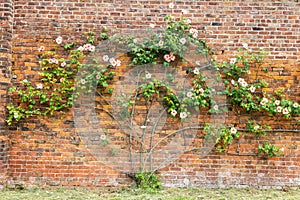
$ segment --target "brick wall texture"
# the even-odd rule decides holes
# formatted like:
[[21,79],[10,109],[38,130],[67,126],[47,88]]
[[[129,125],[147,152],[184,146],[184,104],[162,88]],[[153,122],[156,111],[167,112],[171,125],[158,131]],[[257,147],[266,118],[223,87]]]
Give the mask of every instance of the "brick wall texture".
[[[166,14],[179,15],[184,8],[187,12],[186,17],[192,20],[191,25],[200,31],[199,37],[216,50],[218,60],[227,59],[241,47],[243,43],[248,43],[249,47],[254,50],[261,48],[271,52],[267,60],[268,75],[265,79],[270,83],[270,88],[286,88],[288,96],[294,100],[300,100],[300,2],[296,0],[288,0],[280,1],[270,0],[260,1],[250,0],[222,1],[218,0],[210,1],[174,1],[174,8],[170,9],[168,5],[173,1],[137,0],[57,0],[47,1],[25,0],[1,0],[0,5],[0,99],[0,186],[5,184],[12,186],[19,184],[45,186],[68,186],[97,187],[123,185],[130,185],[131,180],[124,174],[124,170],[119,170],[101,162],[87,149],[76,132],[72,110],[64,114],[58,114],[51,117],[30,118],[10,127],[5,124],[5,106],[9,100],[7,96],[7,85],[25,79],[35,80],[39,66],[36,56],[40,45],[45,46],[49,51],[56,37],[61,36],[66,40],[72,41],[79,37],[84,31],[91,30],[98,32],[104,25],[115,32],[134,34],[149,27],[149,23],[163,24]],[[228,153],[220,153],[212,152],[205,156],[201,156],[191,153],[182,154],[178,159],[159,171],[163,183],[167,186],[241,187],[273,187],[300,186],[300,133],[295,121],[289,121],[282,118],[277,121],[277,129],[283,130],[267,134],[268,139],[284,150],[284,155],[274,158],[267,159],[253,155],[258,143],[251,134],[245,133],[231,146]],[[108,119],[105,123],[110,125],[109,130],[117,132],[112,123]],[[243,123],[246,119],[238,118]]]
[[8,162],[7,152],[8,154],[8,146],[7,129],[5,119],[5,106],[8,100],[7,93],[7,89],[10,83],[11,58],[12,46],[12,33],[13,11],[13,5],[12,1],[9,0],[5,1],[1,1],[0,4],[0,63],[0,120],[0,169],[1,167],[0,175],[0,189],[5,185],[7,177]]

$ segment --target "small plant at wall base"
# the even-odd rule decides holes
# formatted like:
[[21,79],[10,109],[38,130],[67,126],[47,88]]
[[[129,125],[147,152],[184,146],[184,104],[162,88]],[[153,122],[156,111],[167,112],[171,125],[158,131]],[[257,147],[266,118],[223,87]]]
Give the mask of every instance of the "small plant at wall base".
[[137,172],[137,173],[133,175],[135,176],[131,178],[134,179],[136,183],[138,188],[140,188],[148,190],[155,190],[160,189],[162,188],[162,184],[159,179],[158,175],[153,172]]
[[[232,110],[237,115],[241,112],[247,113],[250,117],[256,113],[264,113],[273,117],[282,116],[287,119],[299,117],[300,107],[297,102],[286,99],[283,94],[266,94],[263,89],[269,85],[263,80],[251,80],[247,74],[260,70],[266,54],[263,50],[255,53],[249,51],[247,45],[244,43],[237,56],[225,62],[210,61],[209,66],[204,66],[196,61],[189,66],[185,76],[189,79],[192,89],[188,90],[182,89],[181,93],[176,93],[169,84],[174,82],[174,77],[169,75],[163,80],[157,80],[150,72],[139,74],[135,81],[145,80],[143,84],[137,86],[132,96],[121,96],[117,99],[121,104],[122,109],[118,115],[129,120],[131,126],[138,106],[143,105],[146,109],[145,118],[141,126],[142,132],[139,137],[134,137],[132,125],[128,134],[130,150],[132,151],[135,139],[140,139],[136,142],[141,154],[139,171],[133,176],[139,187],[153,189],[160,188],[161,184],[155,172],[159,169],[153,169],[153,151],[165,140],[181,131],[185,131],[186,127],[154,141],[158,122],[163,113],[167,112],[167,117],[177,120],[182,124],[197,110],[204,108],[208,115],[224,113],[228,112],[227,108],[214,100],[211,96],[216,94],[226,96]],[[63,38],[59,37],[56,39],[57,51],[44,52],[44,47],[40,47],[41,54],[39,57],[41,66],[40,79],[38,83],[32,83],[26,79],[21,81],[21,85],[10,89],[13,101],[7,108],[9,114],[7,120],[8,125],[35,115],[52,115],[59,111],[65,111],[73,105],[73,101],[83,92],[92,92],[95,84],[99,90],[97,94],[101,96],[112,92],[112,79],[116,74],[114,69],[121,66],[121,61],[116,57],[103,56],[101,62],[98,58],[90,59],[90,63],[82,63],[85,57],[93,57],[97,43],[104,39],[125,44],[128,48],[132,66],[147,64],[154,65],[161,62],[164,67],[179,70],[179,64],[184,63],[185,59],[184,51],[191,45],[197,46],[196,53],[208,57],[211,51],[204,42],[198,38],[198,31],[190,26],[188,20],[182,17],[176,19],[167,15],[165,29],[158,33],[153,30],[149,31],[150,36],[142,38],[128,37],[124,40],[114,36],[109,38],[104,30],[97,39],[95,32],[89,32],[85,34],[87,42],[78,47],[75,43],[63,44]],[[206,125],[202,127],[194,127],[194,129],[202,128],[206,138],[212,138],[217,135],[216,148],[219,152],[226,152],[230,144],[241,135],[241,124],[230,124],[218,127],[204,121]],[[149,145],[145,146],[145,131],[151,111],[150,107],[154,101],[163,102],[164,107],[152,129]],[[204,67],[212,68],[219,73],[213,74],[216,78],[216,84],[222,82],[225,86],[224,91],[217,91],[206,83],[208,77],[202,72]],[[246,126],[248,132],[254,133],[259,137],[266,136],[266,131],[272,129],[267,124],[263,125],[252,119]],[[271,157],[280,155],[278,148],[266,141],[263,146],[258,146],[258,153]],[[107,146],[111,143],[106,136],[101,145]],[[62,51],[67,52],[67,56],[60,55]],[[149,161],[149,170],[144,168]],[[111,112],[110,117],[117,118]],[[80,80],[74,77],[79,74]],[[143,153],[148,154],[144,159]]]

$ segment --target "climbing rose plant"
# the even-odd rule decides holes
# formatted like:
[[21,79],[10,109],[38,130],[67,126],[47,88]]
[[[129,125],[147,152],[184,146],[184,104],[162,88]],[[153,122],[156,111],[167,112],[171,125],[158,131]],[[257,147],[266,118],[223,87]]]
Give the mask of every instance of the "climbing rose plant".
[[[79,96],[79,90],[91,91],[93,85],[97,85],[101,93],[111,93],[113,87],[109,85],[116,74],[114,69],[121,65],[121,61],[116,58],[104,55],[102,59],[107,64],[100,64],[95,57],[90,64],[83,63],[84,58],[93,56],[97,44],[103,40],[110,40],[128,46],[132,66],[147,64],[154,65],[158,62],[162,62],[165,67],[177,68],[178,61],[185,61],[184,52],[191,43],[199,48],[195,52],[208,56],[214,52],[205,42],[198,38],[198,30],[189,26],[189,20],[181,17],[166,16],[166,28],[159,32],[152,31],[155,25],[151,25],[149,31],[150,36],[142,39],[131,36],[127,37],[107,36],[107,28],[98,36],[93,32],[85,32],[86,42],[78,46],[74,43],[66,44],[61,36],[56,39],[57,47],[50,51],[45,51],[45,47],[41,46],[39,50],[40,69],[39,80],[33,83],[26,79],[22,80],[18,86],[9,89],[13,101],[7,107],[9,114],[7,118],[8,125],[26,118],[36,115],[50,115],[64,111],[73,106],[73,101]],[[243,44],[237,55],[224,62],[218,62],[211,58],[210,67],[217,71],[216,78],[225,85],[225,91],[218,91],[219,95],[223,95],[228,98],[228,102],[234,109],[252,114],[259,112],[274,116],[283,116],[288,119],[298,117],[300,113],[299,103],[285,98],[282,91],[271,94],[264,92],[264,88],[268,88],[268,83],[263,80],[249,78],[248,74],[261,71],[266,53],[262,50],[253,53],[248,48],[248,44]],[[227,108],[214,101],[211,97],[215,91],[206,84],[207,77],[201,72],[201,64],[190,66],[187,75],[194,89],[177,95],[167,83],[156,79],[149,72],[143,75],[148,81],[139,88],[139,92],[146,101],[156,96],[163,102],[170,117],[183,121],[190,116],[191,110],[199,110],[199,108],[207,108],[207,112],[211,114],[228,112]],[[217,131],[219,135],[216,142],[216,148],[221,152],[225,151],[235,138],[240,137],[239,125],[230,124],[217,127],[207,123],[203,129],[207,137],[211,137]],[[252,119],[246,126],[247,131],[255,134],[262,138],[271,127],[266,124],[262,124]],[[260,146],[258,153],[264,154],[270,157],[280,155],[280,149],[267,142]],[[137,102],[131,100],[124,104],[124,115],[131,115],[130,107]],[[81,71],[81,80],[76,80],[75,75]],[[78,89],[73,85],[78,82]]]
[[[63,41],[62,37],[58,37],[56,40],[57,47],[53,48],[57,51],[48,51],[44,52],[44,47],[42,46],[38,49],[40,53],[38,57],[40,61],[40,68],[41,72],[39,73],[40,81],[32,83],[29,80],[25,79],[21,81],[19,87],[11,87],[9,90],[13,99],[17,96],[17,101],[10,103],[7,107],[9,114],[7,121],[8,125],[12,125],[13,121],[17,121],[35,115],[52,115],[57,111],[65,111],[73,105],[73,101],[79,95],[74,85],[76,81],[80,83],[77,88],[82,90],[90,91],[91,85],[96,84],[104,91],[108,86],[108,81],[112,79],[115,73],[111,71],[111,63],[104,67],[98,64],[95,59],[93,63],[85,64],[82,62],[86,56],[94,53],[95,49],[95,38],[93,32],[86,32],[86,43],[75,49],[75,43],[67,44],[63,45]],[[74,80],[79,71],[83,73],[85,78],[80,80]],[[61,51],[57,49],[62,47],[66,54],[60,55]],[[101,38],[106,39],[104,31]],[[107,92],[112,92],[109,88]]]

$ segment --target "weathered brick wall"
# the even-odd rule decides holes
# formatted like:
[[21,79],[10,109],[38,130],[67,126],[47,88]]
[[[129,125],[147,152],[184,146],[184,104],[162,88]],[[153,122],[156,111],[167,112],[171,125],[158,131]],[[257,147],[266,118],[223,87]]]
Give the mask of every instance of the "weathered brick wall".
[[5,111],[6,113],[5,107],[8,99],[7,94],[7,89],[10,83],[11,62],[12,42],[12,33],[13,11],[13,1],[7,0],[0,2],[0,63],[0,121],[0,169],[1,167],[0,176],[0,188],[6,184],[6,179],[8,163],[7,162],[8,158],[7,157],[8,148],[9,144],[7,136],[7,128],[5,120],[6,116]]
[[9,143],[9,139],[5,136],[0,136],[0,166],[1,170],[0,175],[0,191],[7,183],[7,178],[8,164],[8,159]]
[[[289,88],[288,95],[295,100],[300,100],[299,78],[300,74],[299,52],[300,42],[300,2],[294,1],[176,1],[174,9],[169,9],[168,4],[172,1],[144,1],[140,0],[132,1],[122,1],[116,0],[98,1],[94,0],[84,1],[38,1],[14,0],[13,53],[13,66],[12,71],[16,78],[11,82],[17,82],[26,78],[33,80],[39,68],[36,58],[39,46],[44,45],[49,50],[55,38],[60,35],[66,40],[72,41],[87,30],[100,30],[104,25],[117,32],[136,33],[141,29],[148,28],[150,23],[162,24],[166,14],[180,14],[183,8],[188,11],[186,17],[192,19],[192,26],[202,31],[199,37],[216,49],[218,59],[226,59],[236,52],[243,42],[248,43],[250,48],[254,50],[262,48],[271,52],[269,58],[269,77],[263,77],[272,83],[270,88]],[[9,135],[11,139],[12,146],[9,152],[9,178],[10,184],[46,185],[84,186],[95,187],[122,184],[129,184],[129,179],[120,171],[114,170],[100,162],[86,149],[75,130],[74,121],[72,111],[65,114],[59,114],[49,118],[32,118],[10,127]],[[182,155],[179,160],[165,168],[160,172],[165,185],[172,186],[182,186],[186,184],[193,186],[223,187],[228,186],[295,186],[300,185],[300,169],[299,156],[300,140],[298,132],[278,132],[268,134],[269,139],[275,142],[280,148],[284,148],[284,156],[267,160],[258,157],[254,154],[257,143],[247,134],[239,139],[226,154],[211,153],[207,156],[202,158],[193,154]],[[282,119],[277,128],[289,128],[290,123],[296,123]],[[4,36],[6,41],[10,41],[11,36]],[[5,56],[0,57],[9,58],[9,53],[4,52]],[[5,7],[8,3],[0,4],[0,8]],[[2,88],[1,92],[6,93],[6,88]],[[241,123],[248,119],[240,118]],[[9,83],[9,79],[5,79],[4,83]],[[9,20],[1,20],[8,24]],[[7,100],[2,98],[1,103]],[[0,64],[6,66],[10,64]]]
[[237,187],[253,187],[266,188],[271,187],[279,189],[281,188],[299,185],[299,132],[297,133],[273,133],[269,135],[270,141],[278,146],[283,147],[284,156],[266,159],[261,157],[257,157],[256,151],[255,137],[250,134],[245,134],[234,143],[226,154],[210,154],[207,156],[200,157],[196,155],[190,154],[183,155],[177,162],[165,168],[161,172],[162,176],[166,185],[183,187],[187,186],[220,187],[226,187],[230,186]]

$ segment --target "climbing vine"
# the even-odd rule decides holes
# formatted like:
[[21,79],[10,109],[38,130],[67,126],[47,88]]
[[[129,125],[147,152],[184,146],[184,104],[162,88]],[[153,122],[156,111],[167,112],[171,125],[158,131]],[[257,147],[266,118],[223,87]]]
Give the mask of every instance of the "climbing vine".
[[[73,106],[73,102],[79,95],[79,91],[92,92],[95,85],[101,93],[113,93],[112,81],[116,73],[114,69],[121,66],[122,62],[116,57],[105,55],[101,58],[93,58],[97,44],[104,40],[116,42],[126,46],[129,50],[128,55],[131,59],[131,66],[162,63],[164,67],[177,70],[180,65],[186,61],[185,52],[190,45],[197,47],[194,52],[210,59],[207,67],[200,62],[189,65],[185,76],[189,79],[193,90],[184,90],[180,93],[176,93],[169,84],[174,78],[170,73],[166,80],[159,80],[149,72],[141,75],[146,82],[137,88],[135,97],[120,99],[123,108],[121,116],[133,116],[133,107],[138,101],[136,97],[140,93],[145,102],[156,100],[163,102],[169,117],[176,119],[183,123],[193,112],[205,107],[209,114],[227,113],[228,109],[226,105],[220,105],[211,97],[216,94],[226,96],[231,108],[251,114],[261,112],[273,116],[282,116],[288,119],[299,116],[300,108],[298,102],[286,99],[281,90],[272,95],[263,90],[268,87],[268,83],[263,80],[255,79],[250,79],[248,74],[263,71],[262,66],[266,55],[266,51],[251,52],[245,43],[237,55],[224,62],[218,62],[210,57],[213,51],[205,42],[198,38],[198,30],[190,26],[190,21],[181,16],[178,18],[168,15],[166,19],[166,28],[156,33],[153,24],[149,30],[150,37],[139,38],[132,36],[108,36],[106,28],[98,35],[91,31],[84,34],[86,41],[80,44],[72,43],[64,43],[63,37],[58,37],[55,42],[57,46],[52,51],[46,51],[42,45],[39,49],[40,72],[37,80],[31,82],[25,79],[18,85],[9,90],[14,101],[7,106],[8,112],[7,123],[9,125],[34,115],[52,115],[58,112],[62,112]],[[219,133],[216,141],[216,149],[221,152],[226,151],[228,147],[241,133],[239,125],[233,124],[223,125],[219,127],[206,123],[203,129],[207,137],[211,137],[217,132]],[[256,134],[258,138],[266,135],[266,131],[271,129],[270,125],[260,123],[254,120],[250,120],[245,127],[247,131]],[[206,83],[208,78],[202,71],[203,67],[212,68],[215,72],[216,84],[221,83],[225,86],[224,90],[217,91]],[[258,153],[266,155],[270,157],[280,155],[280,149],[266,141],[263,146],[258,146]],[[82,61],[87,57],[92,58],[88,64]],[[108,139],[104,137],[105,145],[109,144]],[[148,151],[152,153],[154,146]]]
[[[41,72],[39,74],[40,79],[32,83],[29,80],[25,79],[21,81],[21,85],[9,89],[13,98],[17,96],[17,101],[10,103],[7,107],[9,114],[7,120],[8,125],[12,125],[13,121],[17,121],[35,115],[52,115],[57,111],[63,111],[73,106],[73,100],[79,95],[77,91],[78,89],[85,90],[88,92],[91,90],[91,86],[97,84],[100,88],[104,89],[108,87],[108,81],[112,79],[115,73],[111,71],[111,63],[106,68],[98,64],[96,59],[90,64],[82,63],[84,57],[95,52],[95,37],[93,32],[86,32],[86,42],[76,49],[74,43],[62,45],[63,40],[61,36],[56,39],[56,46],[53,51],[44,51],[45,47],[43,45],[38,49],[40,53],[38,57],[40,61],[40,68]],[[74,80],[79,71],[83,73],[85,78],[80,80]],[[58,54],[55,52],[62,53],[58,49],[59,47],[65,50],[67,56]],[[76,81],[80,83],[77,88],[73,85]],[[101,39],[106,38],[103,32]],[[107,92],[111,92],[110,88]]]

